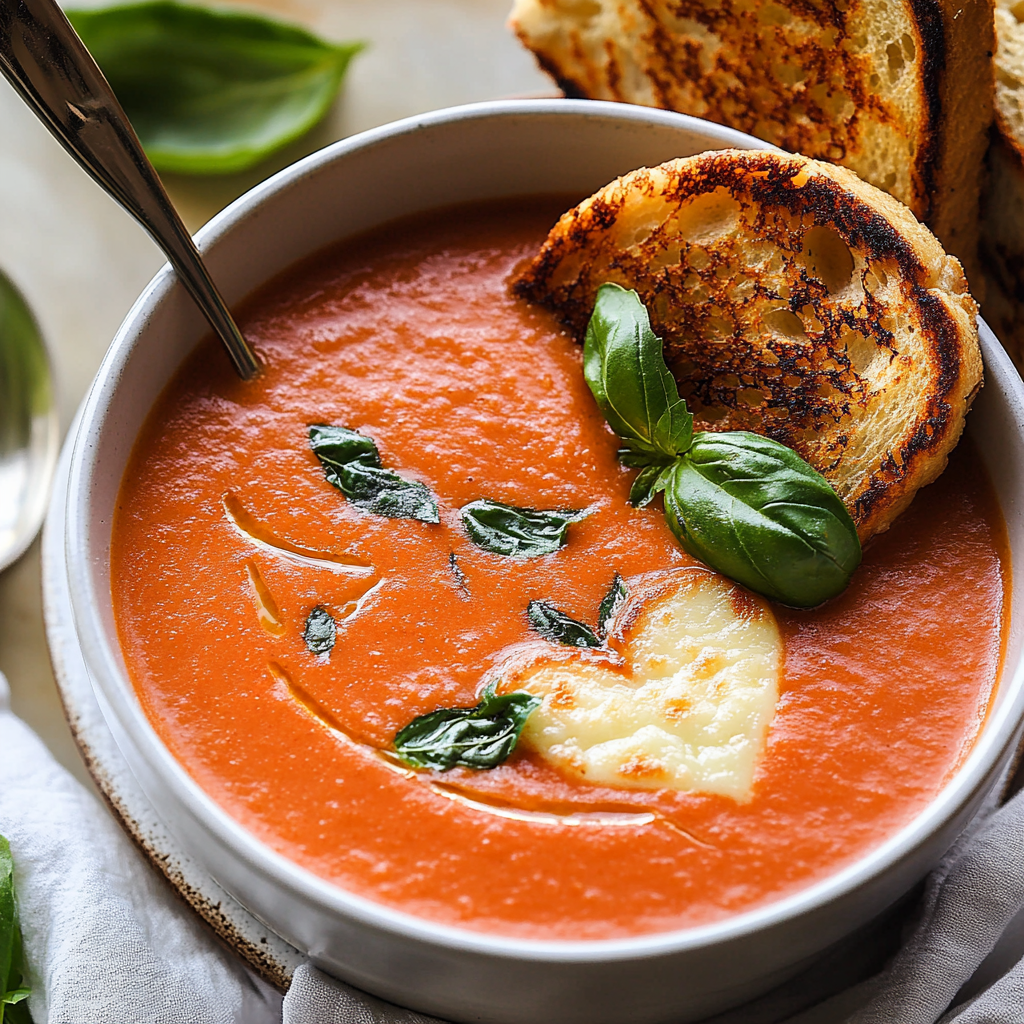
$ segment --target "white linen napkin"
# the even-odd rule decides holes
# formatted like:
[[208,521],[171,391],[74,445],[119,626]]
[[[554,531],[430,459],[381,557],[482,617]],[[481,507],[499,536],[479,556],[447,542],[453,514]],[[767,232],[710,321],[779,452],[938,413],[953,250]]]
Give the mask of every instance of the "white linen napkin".
[[281,995],[250,973],[240,960],[223,946],[146,861],[96,799],[55,760],[35,734],[10,712],[8,682],[0,673],[0,832],[9,840],[15,863],[15,882],[32,993],[27,1001],[35,1024],[274,1024],[281,1020]]
[[[284,999],[223,946],[146,861],[97,800],[55,761],[35,734],[10,712],[8,683],[0,673],[0,832],[11,842],[31,991],[28,1005],[36,1024],[440,1024],[432,1018],[387,1004],[323,974],[308,964],[300,966]],[[908,913],[897,911],[841,945],[803,975],[753,1003],[715,1018],[713,1024],[944,1024],[1023,1024],[1024,1008],[1024,792],[998,810],[992,800],[929,879],[905,941],[898,945]],[[899,947],[885,971],[880,964]]]

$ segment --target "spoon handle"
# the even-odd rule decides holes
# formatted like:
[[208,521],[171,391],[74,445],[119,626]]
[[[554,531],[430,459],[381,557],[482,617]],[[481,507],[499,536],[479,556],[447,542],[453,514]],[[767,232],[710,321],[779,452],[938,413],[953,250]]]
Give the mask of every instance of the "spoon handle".
[[167,258],[225,346],[239,376],[250,380],[259,370],[259,362],[239,330],[125,114],[98,66],[54,0],[0,0],[0,69],[58,141],[99,184],[146,228]]

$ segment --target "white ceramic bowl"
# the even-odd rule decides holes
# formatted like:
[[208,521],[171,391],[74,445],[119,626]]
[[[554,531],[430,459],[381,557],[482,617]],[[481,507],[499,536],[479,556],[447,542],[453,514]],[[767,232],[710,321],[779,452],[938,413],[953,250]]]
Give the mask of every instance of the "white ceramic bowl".
[[[125,758],[168,830],[245,907],[326,970],[380,996],[448,1019],[504,1024],[689,1022],[739,1003],[780,982],[898,899],[936,863],[997,779],[1014,747],[1024,706],[1021,660],[1022,585],[1014,585],[1008,655],[998,698],[972,753],[938,798],[907,827],[851,867],[783,901],[703,927],[624,940],[588,942],[529,942],[462,931],[414,918],[338,889],[266,848],[214,803],[169,754],[140,709],[118,648],[110,598],[109,551],[112,514],[120,480],[134,439],[153,401],[207,327],[167,267],[137,301],[108,352],[83,408],[71,469],[67,509],[66,560],[77,637],[105,718]],[[684,116],[628,105],[556,100],[496,102],[441,111],[389,125],[340,142],[290,167],[242,197],[201,231],[197,240],[229,302],[236,302],[287,266],[323,246],[402,215],[462,201],[534,193],[589,193],[624,171],[711,148],[763,146],[749,136]],[[987,382],[968,425],[997,486],[1016,564],[1024,555],[1021,476],[1024,469],[1024,404],[1020,379],[987,328],[982,330]]]

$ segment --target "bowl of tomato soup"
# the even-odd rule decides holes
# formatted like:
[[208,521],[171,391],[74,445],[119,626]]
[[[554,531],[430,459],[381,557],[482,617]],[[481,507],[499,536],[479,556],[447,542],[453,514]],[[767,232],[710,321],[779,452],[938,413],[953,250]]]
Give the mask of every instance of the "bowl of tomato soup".
[[[237,201],[200,232],[198,242],[266,367],[256,382],[239,382],[169,269],[156,276],[116,336],[81,412],[68,488],[66,558],[76,634],[108,726],[167,830],[246,908],[325,970],[389,1000],[451,1020],[501,1023],[694,1021],[767,991],[890,906],[932,868],[1006,769],[1024,711],[1019,602],[1010,567],[1024,540],[1019,499],[1024,442],[1021,381],[985,325],[980,329],[987,377],[949,467],[867,551],[848,591],[818,609],[751,608],[679,548],[659,513],[627,505],[631,475],[616,462],[616,443],[582,382],[580,350],[550,315],[513,296],[507,283],[565,209],[624,171],[713,148],[764,148],[754,138],[688,117],[625,105],[571,101],[505,101],[435,112],[349,138],[290,167]],[[526,609],[555,609],[597,631],[615,579],[651,594],[690,588],[704,596],[697,623],[770,621],[778,655],[760,745],[752,754],[722,744],[713,762],[683,766],[670,786],[638,755],[620,786],[593,768],[586,782],[547,755],[543,730],[526,728],[513,754],[478,766],[411,767],[393,757],[396,735],[439,709],[470,709],[510,651],[537,650]],[[560,545],[528,559],[481,546],[466,526],[466,510],[488,502],[564,513]],[[359,444],[361,499],[344,496],[344,471],[319,454]]]

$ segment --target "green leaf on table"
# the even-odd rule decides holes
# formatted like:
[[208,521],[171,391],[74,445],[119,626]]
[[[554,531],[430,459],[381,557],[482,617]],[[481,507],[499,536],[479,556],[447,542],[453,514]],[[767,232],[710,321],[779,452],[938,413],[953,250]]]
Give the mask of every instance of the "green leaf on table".
[[844,504],[825,479],[793,450],[758,434],[738,432],[698,433],[690,450],[671,467],[664,492],[665,511],[669,525],[684,548],[712,568],[759,593],[791,606],[812,607],[844,591],[861,559],[861,548],[856,528]]
[[532,628],[543,638],[552,642],[574,647],[587,648],[598,648],[602,646],[602,640],[585,624],[572,618],[547,601],[539,600],[531,600],[527,609],[527,617]]
[[303,633],[303,639],[309,651],[317,656],[330,655],[336,643],[337,627],[334,619],[326,609],[321,606],[317,606],[308,614]]
[[23,1002],[31,992],[27,986],[22,941],[14,884],[14,863],[8,841],[0,835],[0,1023],[17,1024],[31,1019]]
[[437,502],[430,490],[421,482],[407,479],[392,470],[383,468],[375,440],[365,435],[343,427],[328,425],[312,425],[309,429],[309,445],[322,465],[326,480],[338,489],[356,506],[371,513],[393,518],[407,518],[434,524],[439,522]]
[[458,766],[482,770],[496,767],[505,761],[513,751],[528,717],[542,703],[539,697],[523,691],[500,695],[495,694],[495,683],[491,681],[485,689],[478,704],[471,708],[445,708],[419,716],[397,733],[394,743],[398,758],[412,767],[444,771]]
[[190,174],[220,174],[244,170],[306,132],[323,117],[336,95],[351,58],[363,48],[363,43],[332,44],[297,26],[250,13],[212,9],[164,0],[122,6],[67,11],[68,18],[101,68],[132,123],[151,161],[159,170]]
[[528,558],[550,554],[560,549],[567,541],[568,526],[582,519],[588,514],[586,510],[540,510],[516,507],[487,499],[481,499],[463,506],[460,512],[467,535],[479,547],[490,552],[509,557]]
[[633,465],[666,464],[688,448],[691,442],[693,418],[679,394],[676,382],[664,361],[662,341],[652,331],[647,311],[636,293],[609,282],[598,289],[594,309],[586,331],[584,350],[584,377],[607,421],[637,461],[626,462]]

